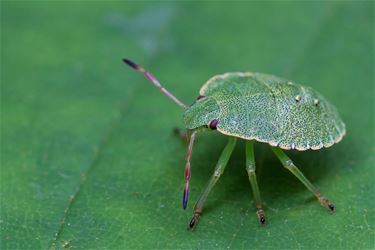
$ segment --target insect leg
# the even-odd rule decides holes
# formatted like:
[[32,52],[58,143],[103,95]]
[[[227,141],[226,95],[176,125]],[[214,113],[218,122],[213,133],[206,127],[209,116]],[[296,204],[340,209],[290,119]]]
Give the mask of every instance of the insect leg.
[[288,156],[279,148],[275,147],[271,147],[273,151],[277,157],[281,162],[285,168],[286,168],[290,171],[308,188],[317,198],[320,203],[328,209],[333,212],[334,212],[335,208],[333,204],[327,198],[322,195],[316,187],[311,184],[311,183],[303,174],[294,164]]
[[265,225],[266,219],[265,221],[265,216],[263,208],[259,190],[257,182],[255,170],[256,170],[255,160],[254,153],[253,144],[254,146],[254,141],[247,141],[246,144],[246,169],[248,173],[250,182],[252,189],[255,202],[257,210],[257,214],[259,221],[260,225]]
[[218,180],[221,175],[222,175],[230,157],[236,144],[237,139],[234,137],[230,137],[228,142],[221,154],[219,159],[216,165],[214,173],[210,179],[208,185],[201,195],[196,203],[194,208],[193,215],[188,226],[189,231],[190,230],[194,229],[198,222],[203,209],[203,206],[211,190]]
[[185,186],[183,194],[183,202],[182,200],[183,209],[186,209],[188,201],[189,195],[189,182],[191,175],[190,165],[190,161],[192,154],[193,147],[195,139],[196,131],[195,131],[191,134],[188,150],[186,156],[186,161],[185,170],[184,175],[185,173]]

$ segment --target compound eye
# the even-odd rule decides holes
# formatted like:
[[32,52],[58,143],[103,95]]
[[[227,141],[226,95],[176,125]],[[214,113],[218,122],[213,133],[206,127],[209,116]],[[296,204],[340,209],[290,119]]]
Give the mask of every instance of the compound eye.
[[211,130],[216,130],[217,128],[218,120],[217,119],[213,119],[209,124],[209,128],[213,129]]

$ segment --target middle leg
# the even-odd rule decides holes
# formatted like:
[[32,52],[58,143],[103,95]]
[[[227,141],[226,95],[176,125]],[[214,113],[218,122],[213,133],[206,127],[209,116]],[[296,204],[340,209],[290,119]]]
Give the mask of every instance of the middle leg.
[[256,177],[255,168],[256,170],[254,152],[253,148],[254,142],[255,141],[246,141],[246,167],[249,177],[250,182],[252,189],[256,207],[257,209],[257,214],[259,221],[260,225],[265,225],[266,221],[261,199],[259,190]]

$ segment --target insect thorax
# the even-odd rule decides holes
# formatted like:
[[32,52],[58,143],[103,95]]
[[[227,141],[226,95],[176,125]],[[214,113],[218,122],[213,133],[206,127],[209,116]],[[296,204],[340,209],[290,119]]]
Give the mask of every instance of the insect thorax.
[[185,112],[183,117],[185,125],[187,129],[194,129],[199,127],[208,125],[213,119],[217,119],[218,118],[220,113],[220,109],[219,106],[214,98],[210,97],[205,97],[195,101],[191,106],[187,108]]

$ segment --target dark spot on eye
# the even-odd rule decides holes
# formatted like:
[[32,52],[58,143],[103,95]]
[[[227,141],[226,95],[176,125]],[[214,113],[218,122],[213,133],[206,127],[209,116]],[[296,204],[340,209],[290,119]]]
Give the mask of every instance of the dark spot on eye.
[[205,96],[201,95],[200,95],[195,99],[198,100],[205,98]]
[[210,128],[214,130],[218,129],[217,128],[218,121],[219,120],[215,119],[211,121],[209,125]]

